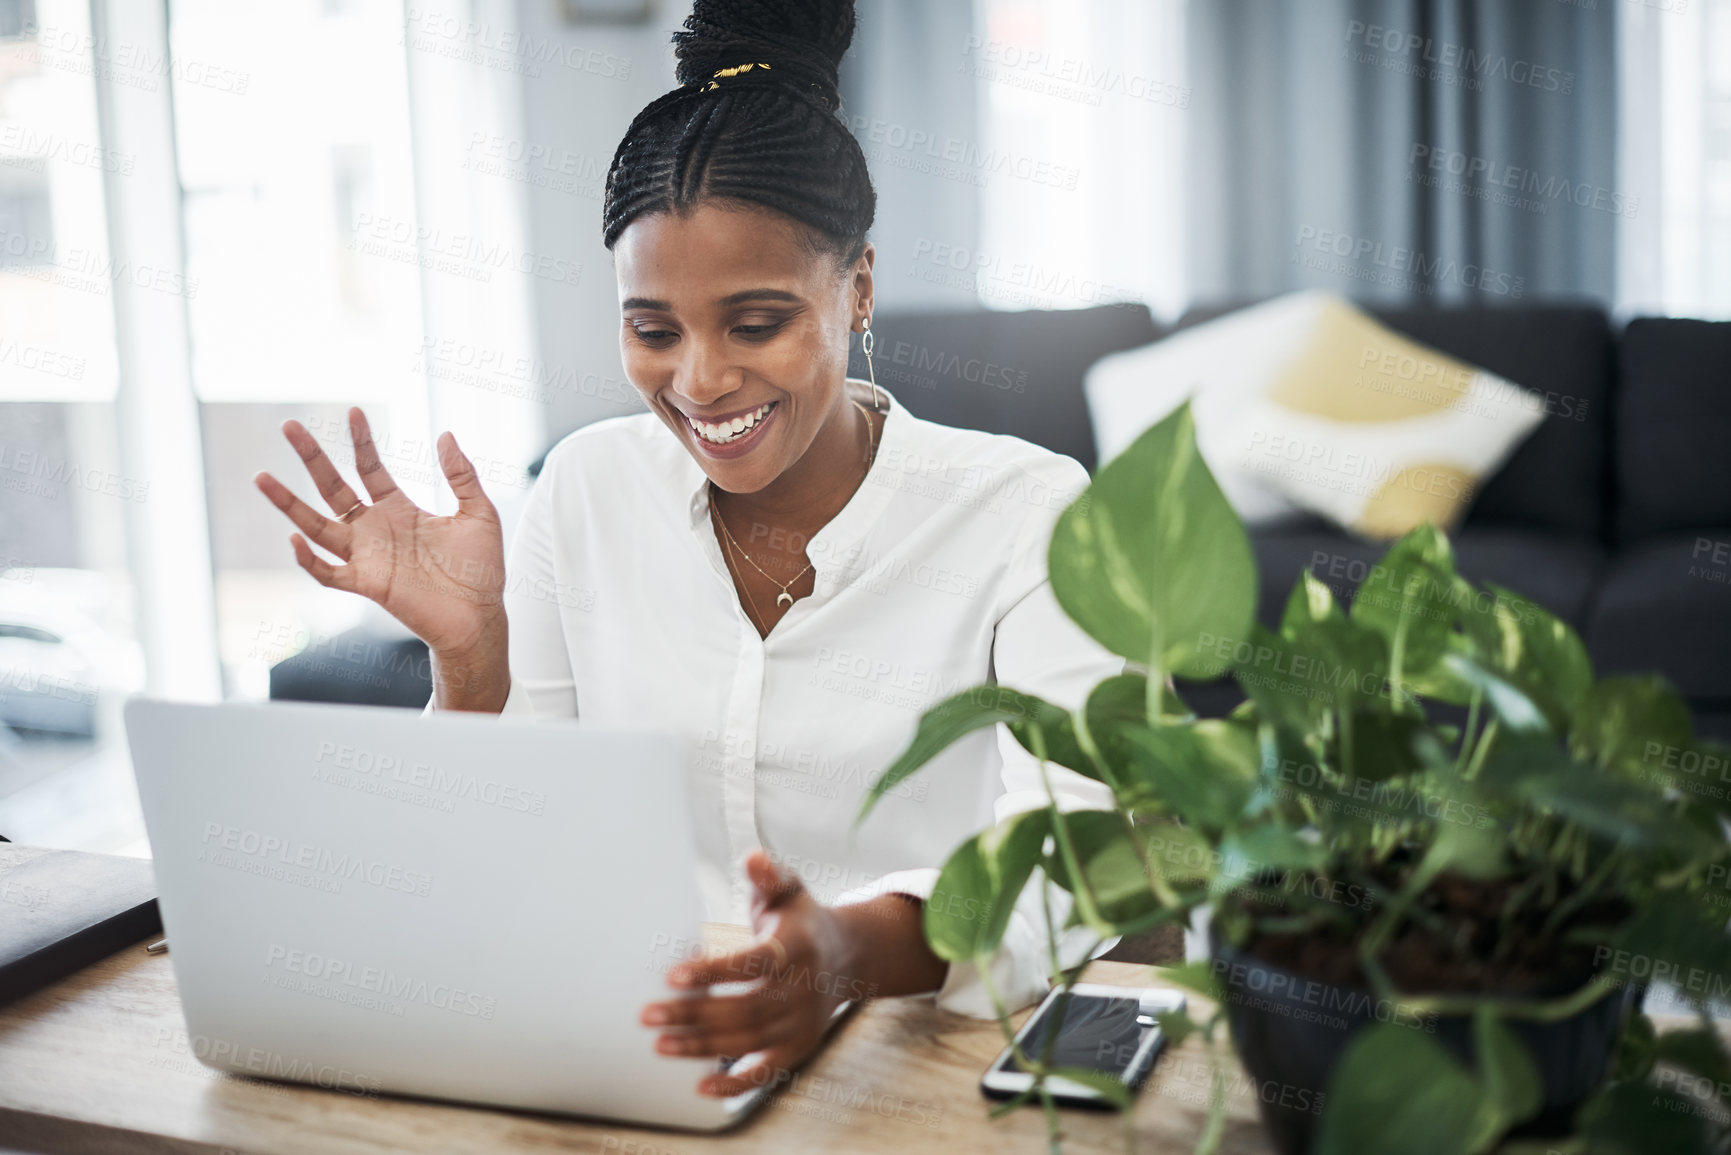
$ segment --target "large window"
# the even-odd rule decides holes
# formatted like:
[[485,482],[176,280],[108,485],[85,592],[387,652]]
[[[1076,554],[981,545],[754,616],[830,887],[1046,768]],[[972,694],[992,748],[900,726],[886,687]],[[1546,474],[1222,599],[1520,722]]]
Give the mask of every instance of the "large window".
[[411,29],[399,0],[309,0],[263,7],[220,0],[0,0],[0,834],[41,845],[147,853],[119,712],[125,696],[140,691],[187,700],[266,697],[274,664],[358,627],[374,642],[407,634],[367,601],[321,587],[293,563],[289,525],[254,488],[254,474],[267,469],[316,506],[323,504],[279,429],[286,418],[301,420],[353,477],[346,407],[365,407],[382,457],[400,487],[425,509],[450,507],[433,451],[433,413],[458,430],[509,526],[529,482],[525,466],[545,448],[545,401],[504,398],[521,362],[543,377],[528,317],[549,258],[523,242],[522,185],[475,164],[475,142],[521,143],[519,74],[506,52],[459,51],[471,25],[446,13]]
[[1619,5],[1621,115],[1619,129],[1622,181],[1640,197],[1636,215],[1624,221],[1619,247],[1619,306],[1624,313],[1652,312],[1683,316],[1731,318],[1731,0],[1667,0],[1663,3]]
[[[1673,150],[1682,154],[1699,149],[1699,207],[1676,244],[1679,252],[1692,255],[1683,278],[1694,285],[1695,313],[1731,317],[1731,0],[1706,0],[1701,9],[1701,35],[1689,46],[1697,63],[1690,80],[1698,80],[1699,88],[1682,88],[1671,93],[1670,104],[1680,107],[1694,101],[1700,107],[1700,119],[1692,139],[1677,140]],[[1686,297],[1689,290],[1683,289],[1678,295]]]
[[980,252],[974,255],[978,292],[986,306],[1010,309],[1083,307],[1142,300],[1159,316],[1175,317],[1185,300],[1181,166],[1190,98],[1183,62],[1184,10],[1179,0],[977,0],[979,32],[962,49],[963,64],[980,82],[983,181]]
[[295,565],[287,540],[292,528],[262,499],[250,479],[266,468],[319,509],[324,507],[279,431],[290,416],[306,423],[340,465],[352,463],[345,413],[351,403],[366,409],[389,467],[416,500],[429,504],[435,484],[424,451],[431,444],[421,352],[423,331],[413,162],[400,2],[381,0],[275,5],[264,20],[256,7],[222,0],[175,0],[169,5],[176,149],[183,202],[187,279],[197,287],[188,304],[192,380],[201,413],[219,644],[228,695],[263,699],[272,664],[369,619],[367,602],[317,585]]
[[148,479],[128,475],[118,444],[114,400],[117,379],[113,294],[133,272],[111,261],[105,215],[105,181],[129,179],[137,158],[101,140],[94,79],[100,65],[83,0],[0,3],[0,833],[58,845],[138,850],[142,836],[117,711],[121,698],[144,684],[133,614],[128,514],[149,496]]

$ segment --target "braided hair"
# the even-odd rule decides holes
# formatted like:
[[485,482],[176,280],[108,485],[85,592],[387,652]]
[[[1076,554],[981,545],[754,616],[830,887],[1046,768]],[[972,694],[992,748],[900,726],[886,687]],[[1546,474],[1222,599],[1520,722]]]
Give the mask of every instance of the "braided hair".
[[719,197],[766,207],[803,223],[814,250],[836,255],[845,269],[860,257],[875,210],[875,195],[860,147],[839,115],[838,67],[854,32],[854,0],[697,0],[682,30],[673,34],[680,86],[647,105],[634,119],[614,155],[607,178],[603,207],[603,239],[610,251],[627,225],[645,214],[687,211],[702,200]]

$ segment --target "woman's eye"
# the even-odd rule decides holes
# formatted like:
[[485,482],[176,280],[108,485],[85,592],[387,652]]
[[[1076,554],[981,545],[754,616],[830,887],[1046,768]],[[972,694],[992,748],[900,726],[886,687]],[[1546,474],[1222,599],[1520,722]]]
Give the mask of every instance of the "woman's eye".
[[765,340],[775,335],[783,326],[785,322],[777,321],[771,323],[738,325],[733,328],[735,333],[749,340]]
[[633,326],[634,332],[637,338],[646,344],[655,347],[665,346],[678,335],[670,330],[656,329]]

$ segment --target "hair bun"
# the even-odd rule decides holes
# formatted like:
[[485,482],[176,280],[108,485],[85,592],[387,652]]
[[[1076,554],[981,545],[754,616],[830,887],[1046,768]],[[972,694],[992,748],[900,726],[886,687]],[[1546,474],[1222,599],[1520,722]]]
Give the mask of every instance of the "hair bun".
[[682,31],[673,33],[677,80],[683,85],[709,80],[719,70],[749,63],[770,65],[767,74],[759,76],[756,70],[742,74],[755,80],[780,81],[804,88],[816,87],[815,95],[831,110],[839,106],[839,65],[854,36],[855,13],[853,0],[696,0]]

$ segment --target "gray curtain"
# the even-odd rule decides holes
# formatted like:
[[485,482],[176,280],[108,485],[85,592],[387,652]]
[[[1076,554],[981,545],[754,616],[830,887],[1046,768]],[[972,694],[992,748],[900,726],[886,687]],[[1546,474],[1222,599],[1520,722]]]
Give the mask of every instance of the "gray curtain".
[[1616,187],[1615,4],[1495,0],[1195,0],[1188,9],[1187,49],[1193,92],[1189,173],[1191,298],[1200,301],[1255,297],[1298,288],[1326,288],[1369,300],[1492,304],[1549,295],[1613,299],[1617,221],[1643,210]]
[[944,271],[928,256],[938,244],[974,251],[979,241],[980,190],[963,167],[943,161],[947,143],[972,147],[978,142],[977,81],[961,67],[966,40],[976,30],[972,0],[858,0],[854,43],[841,69],[843,110],[866,156],[878,198],[876,222],[870,236],[877,248],[876,280],[879,307],[893,311],[980,307],[971,279],[931,277]]

